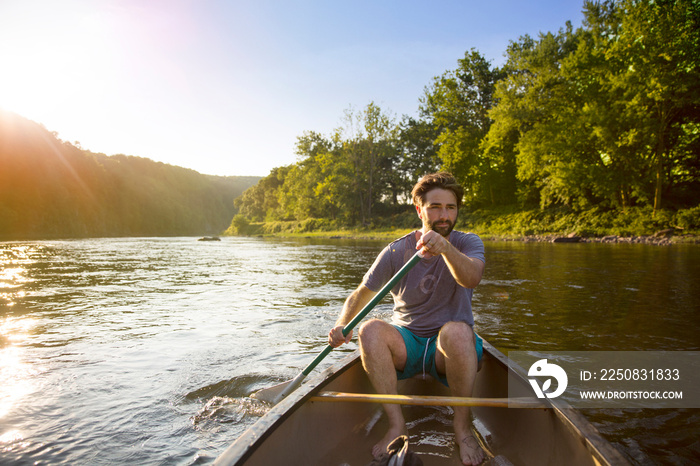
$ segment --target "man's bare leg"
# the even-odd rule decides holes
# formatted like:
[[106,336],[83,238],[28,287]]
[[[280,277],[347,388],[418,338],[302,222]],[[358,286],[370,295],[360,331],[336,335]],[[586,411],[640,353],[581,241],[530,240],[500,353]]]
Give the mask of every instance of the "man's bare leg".
[[[477,372],[478,362],[474,343],[475,339],[474,333],[470,326],[462,322],[449,322],[442,327],[438,339],[436,355],[436,362],[438,371],[445,373],[453,396],[471,397]],[[456,444],[459,446],[461,462],[466,465],[479,465],[484,459],[485,455],[473,434],[470,413],[470,409],[466,407],[455,407],[453,423]]]
[[[396,369],[402,370],[405,366],[407,354],[403,339],[398,331],[392,325],[380,320],[370,320],[361,327],[359,334],[360,346],[363,366],[376,392],[382,394],[397,394],[397,382]],[[383,439],[372,448],[372,455],[376,458],[385,451],[389,443],[399,436],[407,433],[405,421],[400,405],[386,404],[383,406],[389,422],[389,428]]]

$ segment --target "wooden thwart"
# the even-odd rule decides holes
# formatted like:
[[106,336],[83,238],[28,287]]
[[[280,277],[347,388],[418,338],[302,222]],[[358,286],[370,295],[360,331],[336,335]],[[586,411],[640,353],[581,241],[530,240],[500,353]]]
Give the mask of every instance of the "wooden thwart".
[[330,391],[324,391],[310,398],[310,401],[331,402],[356,402],[429,406],[473,406],[515,408],[547,408],[548,406],[540,400],[533,398],[483,398],[467,397],[433,396],[403,395],[350,393]]

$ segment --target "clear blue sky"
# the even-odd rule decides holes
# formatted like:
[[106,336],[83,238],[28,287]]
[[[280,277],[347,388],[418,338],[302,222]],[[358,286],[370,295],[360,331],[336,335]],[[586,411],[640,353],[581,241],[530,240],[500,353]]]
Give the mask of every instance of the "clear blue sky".
[[272,167],[295,163],[295,139],[308,129],[328,135],[340,125],[344,110],[363,108],[372,101],[397,117],[416,114],[419,99],[432,78],[457,67],[457,60],[474,47],[495,65],[502,65],[507,44],[525,34],[536,37],[540,32],[557,32],[569,19],[575,27],[581,25],[583,0],[447,0],[443,1],[237,0],[0,0],[0,106],[41,123],[67,141],[79,141],[83,148],[110,155],[120,153],[141,156],[215,175],[267,175]]

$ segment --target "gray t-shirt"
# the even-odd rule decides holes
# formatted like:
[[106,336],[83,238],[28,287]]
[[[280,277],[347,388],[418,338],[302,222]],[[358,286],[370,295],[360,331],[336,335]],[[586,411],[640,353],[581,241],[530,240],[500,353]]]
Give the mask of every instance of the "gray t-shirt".
[[[451,321],[463,321],[474,326],[471,304],[473,290],[462,287],[456,282],[442,256],[435,256],[418,262],[391,291],[394,301],[393,324],[406,327],[419,337],[430,337],[436,334],[445,323]],[[393,276],[416,252],[416,233],[415,231],[393,242],[383,249],[363,279],[363,284],[372,291],[379,291]],[[450,243],[468,257],[485,261],[483,242],[477,235],[453,230],[449,237]]]

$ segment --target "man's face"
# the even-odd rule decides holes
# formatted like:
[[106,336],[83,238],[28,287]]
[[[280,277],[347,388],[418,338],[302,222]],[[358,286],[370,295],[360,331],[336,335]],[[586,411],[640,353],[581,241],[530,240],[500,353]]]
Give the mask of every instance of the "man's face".
[[424,231],[433,230],[445,237],[448,237],[456,222],[458,214],[458,210],[456,198],[453,191],[437,188],[428,192],[423,203],[420,207],[416,206],[417,212],[423,223],[423,227]]

